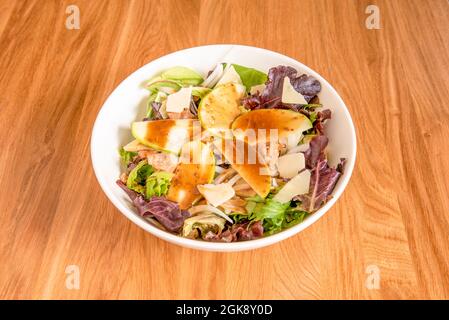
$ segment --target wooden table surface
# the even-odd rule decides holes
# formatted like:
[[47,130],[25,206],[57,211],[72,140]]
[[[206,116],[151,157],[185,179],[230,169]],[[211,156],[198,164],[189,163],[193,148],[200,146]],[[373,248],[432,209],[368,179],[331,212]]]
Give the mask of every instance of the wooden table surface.
[[[17,299],[79,298],[100,299],[241,299],[320,299],[349,298],[362,299],[449,298],[449,77],[449,5],[447,0],[399,0],[257,1],[253,0],[187,1],[131,1],[127,0],[19,1],[0,0],[0,270],[0,298]],[[276,245],[250,252],[232,253],[199,252],[169,244],[147,233],[126,219],[107,199],[96,180],[91,166],[89,142],[94,120],[105,99],[117,85],[133,71],[149,61],[178,49],[213,43],[234,43],[262,47],[289,55],[316,70],[334,86],[347,104],[355,123],[358,140],[358,151],[355,169],[348,187],[338,202],[323,218],[301,233]],[[68,30],[66,7],[71,4],[78,5],[80,12],[80,30]],[[365,22],[369,15],[365,11],[370,3],[379,6],[380,29],[368,29]],[[79,273],[79,287],[73,285]]]

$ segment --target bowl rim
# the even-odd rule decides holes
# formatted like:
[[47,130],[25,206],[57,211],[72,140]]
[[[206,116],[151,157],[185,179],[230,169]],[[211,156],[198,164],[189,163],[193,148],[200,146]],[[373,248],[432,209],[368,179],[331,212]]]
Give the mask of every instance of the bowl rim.
[[[121,81],[119,85],[115,87],[101,107],[94,122],[91,136],[90,147],[90,153],[93,167],[96,178],[107,197],[121,213],[134,223],[146,231],[159,238],[177,245],[193,249],[220,252],[225,252],[251,250],[271,245],[286,239],[302,231],[310,226],[322,217],[336,202],[340,197],[345,189],[351,177],[355,165],[357,146],[356,133],[352,118],[346,105],[340,96],[330,83],[317,72],[300,62],[292,58],[278,52],[262,48],[252,46],[233,44],[213,44],[186,48],[169,53],[152,60],[138,68]],[[160,229],[153,225],[149,222],[142,219],[134,212],[126,206],[108,190],[109,185],[103,177],[99,175],[99,168],[101,164],[95,153],[95,142],[99,133],[99,123],[101,116],[105,111],[104,107],[112,98],[114,93],[119,87],[123,86],[125,82],[141,69],[150,64],[156,64],[163,58],[170,55],[181,54],[188,51],[205,49],[211,47],[228,47],[230,51],[234,47],[246,48],[284,59],[292,64],[301,65],[304,71],[318,79],[322,84],[324,83],[328,86],[330,93],[343,107],[344,116],[349,120],[350,134],[354,142],[351,147],[353,156],[347,159],[345,167],[345,172],[333,192],[332,198],[318,210],[301,223],[272,235],[252,240],[237,242],[226,243],[218,242],[210,242],[185,238],[179,236]]]

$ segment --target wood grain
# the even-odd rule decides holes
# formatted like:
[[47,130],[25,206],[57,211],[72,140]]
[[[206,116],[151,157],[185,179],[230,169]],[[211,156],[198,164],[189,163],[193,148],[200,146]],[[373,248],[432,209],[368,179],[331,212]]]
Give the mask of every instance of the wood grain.
[[[1,1],[0,6],[0,209],[0,298],[13,299],[117,299],[241,299],[285,299],[384,299],[449,298],[449,107],[446,101],[449,96],[449,6],[447,0],[339,1],[238,0],[198,1],[104,1]],[[128,74],[149,61],[175,50],[210,43],[235,43],[259,46],[288,55],[310,66],[331,82],[345,101],[354,119],[358,137],[357,163],[351,181],[342,197],[325,217],[295,237],[267,248],[241,253],[206,253],[178,247],[151,236],[127,220],[106,198],[95,179],[91,166],[89,144],[93,122],[106,97]],[[365,9],[370,3],[380,7],[381,30],[370,30],[365,27]],[[65,29],[66,7],[70,4],[78,4],[81,14],[81,30]],[[81,278],[80,290],[67,290],[65,269],[69,265],[79,265]],[[371,290],[365,285],[369,265],[378,266],[380,273],[380,288]]]

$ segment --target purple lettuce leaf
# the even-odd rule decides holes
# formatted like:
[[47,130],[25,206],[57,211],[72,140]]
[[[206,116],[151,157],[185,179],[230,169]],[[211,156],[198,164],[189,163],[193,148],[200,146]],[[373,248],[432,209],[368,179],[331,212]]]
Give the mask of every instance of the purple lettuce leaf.
[[155,218],[167,229],[174,232],[179,231],[183,224],[185,219],[191,216],[187,210],[181,210],[178,204],[174,202],[168,200],[164,197],[153,197],[148,201],[143,198],[143,196],[140,196],[134,200],[133,203],[141,216],[151,216]]
[[305,100],[309,103],[321,90],[321,85],[319,81],[313,77],[308,75],[304,74],[300,76],[295,78],[290,77],[292,85],[295,89],[297,91],[303,95]]
[[256,239],[262,237],[264,232],[261,220],[252,223],[248,222],[239,224],[235,224],[225,231],[217,235],[211,232],[209,232],[205,235],[204,240],[210,241],[221,242],[230,242],[251,240]]
[[154,101],[149,104],[149,107],[151,107],[151,111],[152,109],[150,116],[145,117],[142,121],[157,120],[159,120],[164,119],[160,111],[160,109],[162,105],[160,102],[156,102]]
[[190,216],[189,212],[186,210],[181,210],[178,204],[168,200],[164,197],[153,197],[149,200],[145,200],[143,196],[136,192],[127,188],[125,184],[118,179],[117,183],[128,195],[136,208],[139,214],[144,217],[147,216],[153,217],[169,231],[176,232],[182,227],[184,220]]
[[346,164],[346,160],[348,159],[345,158],[340,158],[340,161],[336,168],[336,170],[342,174],[344,173],[344,169]]
[[317,114],[317,116],[315,121],[313,124],[315,131],[318,134],[324,134],[324,122],[327,120],[331,119],[332,112],[328,109],[324,109],[326,110],[319,111]]
[[262,104],[261,97],[259,94],[255,94],[248,97],[242,99],[242,105],[247,109],[251,110],[260,109]]
[[290,78],[291,82],[297,72],[294,68],[287,66],[279,66],[271,68],[268,73],[268,80],[264,89],[261,95],[262,104],[264,108],[273,108],[280,104],[281,104],[281,100],[283,88],[283,81],[286,76]]
[[132,202],[133,201],[137,198],[141,195],[137,192],[128,188],[125,183],[120,180],[117,180],[116,182],[119,187],[128,195]]
[[327,161],[323,160],[319,160],[315,168],[312,170],[310,183],[309,192],[308,194],[298,196],[295,200],[301,200],[301,209],[309,212],[313,212],[320,208],[331,196],[331,194],[341,174],[342,173],[333,168],[329,167]]
[[159,102],[153,102],[151,103],[152,111],[152,120],[159,120],[163,119],[163,116],[160,111],[162,104]]
[[309,149],[304,152],[304,156],[305,160],[306,168],[310,170],[314,169],[319,161],[321,161],[325,160],[325,156],[324,151],[328,144],[328,139],[326,136],[322,135],[317,135],[319,136],[316,136],[311,140],[309,145]]
[[[291,108],[291,106],[283,104],[281,100],[283,88],[283,82],[285,77],[289,77],[292,85],[298,92],[302,94],[308,103],[321,91],[321,85],[314,77],[303,74],[304,75],[297,76],[297,70],[288,66],[278,66],[270,69],[268,73],[268,79],[266,83],[266,86],[262,93],[250,96],[249,98],[243,99],[242,103],[246,108],[251,110],[265,108]],[[296,110],[301,107],[296,106]]]
[[309,193],[295,197],[294,200],[298,200],[301,201],[301,209],[309,212],[313,212],[320,208],[324,203],[328,201],[334,188],[344,169],[346,159],[342,158],[336,168],[332,168],[328,165],[324,151],[328,143],[328,138],[323,135],[319,135],[311,139],[309,149],[304,152],[306,167],[307,169],[311,170],[311,177],[309,189]]

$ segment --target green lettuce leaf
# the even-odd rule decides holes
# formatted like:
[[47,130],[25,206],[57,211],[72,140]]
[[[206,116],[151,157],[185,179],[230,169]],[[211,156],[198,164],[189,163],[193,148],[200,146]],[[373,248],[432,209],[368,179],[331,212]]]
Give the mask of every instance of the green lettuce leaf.
[[147,163],[147,160],[141,160],[137,165],[130,173],[127,180],[127,184],[126,184],[128,188],[142,194],[145,194],[145,186],[147,178],[151,175],[154,171],[153,167]]
[[317,112],[311,112],[309,118],[311,123],[314,123],[316,121],[317,117]]
[[305,211],[301,210],[297,207],[290,207],[286,210],[285,217],[285,218],[283,222],[283,228],[288,228],[299,223],[303,222],[306,217],[307,217],[309,213]]
[[248,92],[252,87],[256,85],[265,84],[268,78],[267,74],[255,69],[246,67],[240,65],[234,64],[232,64],[235,70],[239,75],[241,79],[243,84]]
[[262,221],[264,229],[264,234],[271,234],[280,231],[282,228],[285,217],[286,210],[289,208],[290,204],[289,202],[283,204],[272,199],[266,199],[265,203],[261,202],[257,203],[250,216],[250,220]]
[[119,149],[119,151],[120,157],[123,163],[123,164],[127,165],[132,161],[135,156],[137,156],[137,152],[131,152],[125,151],[123,147]]
[[146,180],[146,191],[145,195],[147,199],[156,196],[163,196],[167,194],[173,174],[168,172],[164,172],[155,172],[148,176]]
[[247,198],[246,210],[248,215],[233,215],[232,217],[236,223],[237,223],[246,218],[250,221],[262,221],[264,229],[264,234],[267,235],[275,233],[302,222],[306,218],[309,213],[300,209],[297,207],[291,207],[290,202],[283,204],[272,199],[270,194],[266,200],[256,195],[253,197]]
[[235,224],[241,223],[248,220],[249,219],[249,215],[248,214],[236,213],[230,213],[229,215],[233,220]]
[[266,200],[258,195],[256,195],[252,197],[248,197],[245,199],[249,202],[254,202],[258,203],[263,202]]
[[145,117],[149,119],[152,119],[153,115],[153,109],[152,105],[155,100],[157,96],[157,93],[152,93],[149,97],[147,101],[146,108],[146,115]]

